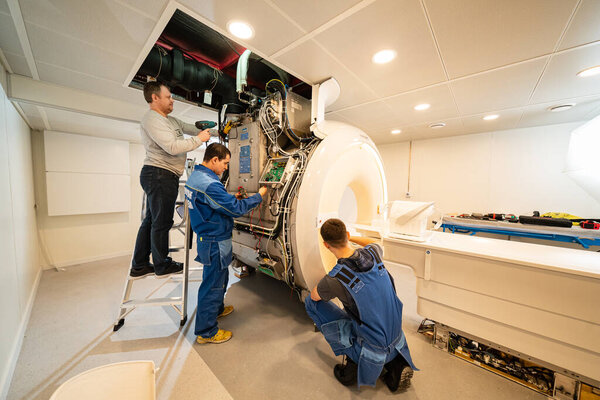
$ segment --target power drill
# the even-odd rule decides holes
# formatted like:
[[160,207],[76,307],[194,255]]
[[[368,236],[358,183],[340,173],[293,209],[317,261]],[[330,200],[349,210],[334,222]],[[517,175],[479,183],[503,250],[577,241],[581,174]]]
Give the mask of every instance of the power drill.
[[216,126],[216,122],[212,121],[203,120],[201,121],[196,121],[194,126],[200,130],[210,129],[215,127]]

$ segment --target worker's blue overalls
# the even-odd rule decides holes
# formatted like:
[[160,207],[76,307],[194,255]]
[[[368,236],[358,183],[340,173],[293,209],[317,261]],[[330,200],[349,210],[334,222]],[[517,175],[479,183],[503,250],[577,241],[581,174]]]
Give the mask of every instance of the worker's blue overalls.
[[197,249],[198,255],[195,260],[203,264],[203,279],[198,292],[197,312],[195,326],[195,335],[207,338],[214,336],[218,331],[217,316],[225,310],[223,301],[229,278],[228,267],[232,261],[232,240],[233,218],[239,217],[247,213],[262,201],[262,197],[258,193],[246,199],[240,200],[228,193],[216,174],[208,168],[202,165],[197,165],[187,182],[185,191],[188,204],[191,226],[197,237]]
[[368,246],[364,247],[374,259],[374,265],[370,270],[363,272],[356,272],[339,263],[330,271],[329,276],[338,279],[352,296],[359,312],[359,321],[351,318],[349,314],[330,302],[312,300],[309,295],[305,301],[306,310],[322,333],[336,355],[346,355],[358,364],[358,386],[365,385],[374,386],[385,364],[400,354],[414,370],[418,370],[413,364],[402,328],[402,304],[396,294],[387,271],[375,250]]

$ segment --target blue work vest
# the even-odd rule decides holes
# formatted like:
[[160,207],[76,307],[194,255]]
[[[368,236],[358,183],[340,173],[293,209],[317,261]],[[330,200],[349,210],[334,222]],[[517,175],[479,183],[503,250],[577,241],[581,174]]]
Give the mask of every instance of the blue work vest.
[[360,320],[352,319],[349,327],[339,327],[342,337],[345,330],[351,337],[355,333],[358,344],[361,349],[358,364],[358,385],[369,385],[374,386],[381,372],[386,361],[390,361],[390,354],[396,350],[414,370],[418,370],[413,363],[402,328],[402,312],[403,306],[396,294],[387,271],[376,251],[367,245],[366,249],[373,258],[374,264],[370,270],[361,272],[354,271],[342,264],[338,264],[330,271],[329,276],[340,281],[353,298],[358,310]]

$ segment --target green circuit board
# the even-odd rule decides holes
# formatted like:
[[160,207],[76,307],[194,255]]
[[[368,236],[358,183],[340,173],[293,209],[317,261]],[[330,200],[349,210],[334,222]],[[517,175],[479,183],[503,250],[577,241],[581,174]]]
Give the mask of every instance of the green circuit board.
[[276,182],[280,182],[284,172],[286,164],[283,160],[279,162],[272,162],[270,169],[266,172],[262,181],[275,183]]

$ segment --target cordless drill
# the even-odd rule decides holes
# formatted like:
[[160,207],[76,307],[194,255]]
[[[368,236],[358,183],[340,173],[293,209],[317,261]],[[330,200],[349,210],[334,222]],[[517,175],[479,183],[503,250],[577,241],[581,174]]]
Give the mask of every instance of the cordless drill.
[[200,130],[210,129],[215,127],[216,126],[216,122],[212,121],[203,120],[201,121],[196,121],[194,126]]

